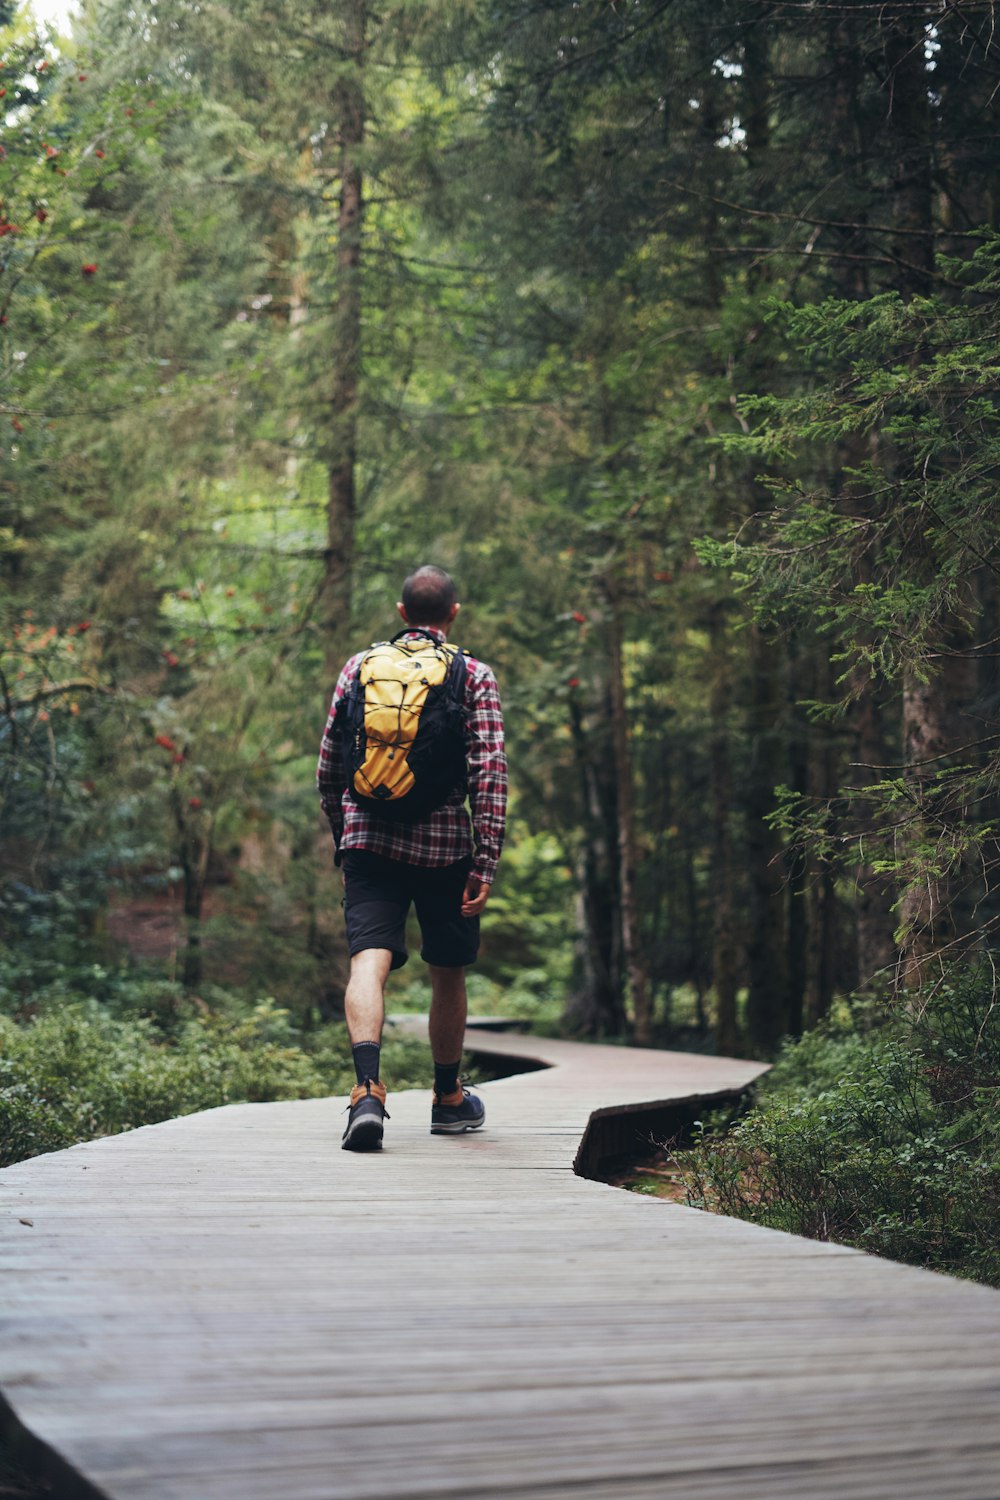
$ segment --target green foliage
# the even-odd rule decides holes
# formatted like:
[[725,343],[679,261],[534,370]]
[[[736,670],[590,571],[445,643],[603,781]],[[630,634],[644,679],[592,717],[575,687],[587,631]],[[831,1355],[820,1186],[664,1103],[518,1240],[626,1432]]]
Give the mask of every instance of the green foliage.
[[1000,1112],[1000,1015],[992,967],[982,963],[938,986],[917,1015],[864,1008],[787,1045],[764,1085],[759,1105],[718,1141],[704,1135],[686,1171],[689,1203],[812,1238],[846,1244],[888,1257],[1000,1285]]
[[[740,404],[749,429],[720,437],[727,452],[780,463],[782,475],[765,480],[774,500],[730,544],[704,539],[698,546],[704,561],[730,569],[760,620],[816,621],[837,644],[845,682],[851,667],[894,681],[909,670],[925,681],[957,620],[973,618],[980,607],[970,594],[969,580],[1000,539],[993,478],[1000,451],[1000,432],[995,403],[1000,325],[1000,238],[984,230],[971,257],[941,263],[944,286],[933,295],[906,300],[892,292],[861,301],[827,299],[814,306],[773,303],[769,319],[793,354],[816,370],[815,380],[789,394],[756,394]],[[842,472],[836,490],[814,480],[815,451],[856,436],[867,440],[867,454]]]
[[[355,1080],[349,1045],[342,1027],[322,1028],[305,1038],[295,1030],[288,1013],[267,1000],[252,1004],[218,993],[211,1009],[186,1002],[175,988],[134,982],[117,986],[112,1006],[82,996],[79,988],[51,990],[34,998],[32,1018],[18,1022],[0,1014],[0,1165],[78,1142],[228,1103],[311,1098],[348,1092]],[[382,1053],[382,1076],[390,1089],[430,1086],[433,1076],[425,1043],[394,1034],[389,1028]]]
[[[995,62],[984,18],[939,17],[931,61],[906,49],[934,101],[926,141],[899,143],[896,82],[869,66],[898,40],[896,15],[855,7],[845,28],[746,5],[439,5],[365,12],[364,68],[350,59],[351,8],[242,0],[228,8],[115,1],[87,9],[58,56],[5,8],[0,410],[7,463],[0,503],[0,929],[31,937],[5,980],[14,1005],[84,958],[116,973],[119,956],[100,930],[105,909],[156,891],[186,911],[165,975],[190,935],[188,989],[214,1005],[213,983],[273,995],[301,1021],[335,1013],[345,974],[338,901],[311,787],[331,646],[317,613],[324,568],[342,540],[352,576],[337,630],[357,643],[385,631],[402,574],[424,556],[454,568],[465,596],[460,640],[499,668],[516,790],[504,863],[488,914],[475,1004],[539,1017],[607,980],[586,1025],[618,1024],[624,981],[612,687],[624,686],[637,855],[635,932],[664,1037],[689,1017],[704,1038],[728,943],[732,993],[743,987],[752,949],[775,1020],[756,1048],[799,1021],[771,979],[794,949],[803,991],[806,911],[821,870],[836,870],[825,992],[854,983],[855,853],[908,892],[988,866],[996,829],[988,753],[913,781],[881,769],[856,791],[845,768],[850,730],[826,699],[871,702],[902,679],[931,680],[958,632],[985,661],[993,603],[983,573],[995,547],[997,242],[974,232],[996,195],[996,150],[978,115],[993,103]],[[356,516],[343,539],[327,535],[328,480],[343,434],[330,423],[344,264],[338,223],[340,108],[351,84],[365,91],[356,452]],[[935,243],[949,247],[914,294],[896,230],[900,186],[923,162],[933,164]],[[795,637],[755,657],[751,616]],[[971,713],[992,715],[988,682]]]

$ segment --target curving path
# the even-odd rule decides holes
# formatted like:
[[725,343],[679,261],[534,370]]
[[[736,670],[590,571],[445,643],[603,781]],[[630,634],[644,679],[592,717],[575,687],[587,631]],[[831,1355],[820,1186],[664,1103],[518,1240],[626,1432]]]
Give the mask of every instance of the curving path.
[[700,1500],[1000,1500],[1000,1293],[622,1192],[573,1174],[574,1157],[622,1114],[744,1087],[761,1069],[729,1060],[580,1047],[509,1036],[470,1039],[470,1046],[546,1059],[555,1066],[485,1086],[489,1128],[477,1137],[430,1137],[426,1092],[391,1096],[386,1151],[372,1158],[339,1151],[342,1100],[232,1106],[77,1147],[0,1172],[0,1378],[8,1423],[44,1443],[60,1500],[338,1500],[342,1497],[442,1497]]

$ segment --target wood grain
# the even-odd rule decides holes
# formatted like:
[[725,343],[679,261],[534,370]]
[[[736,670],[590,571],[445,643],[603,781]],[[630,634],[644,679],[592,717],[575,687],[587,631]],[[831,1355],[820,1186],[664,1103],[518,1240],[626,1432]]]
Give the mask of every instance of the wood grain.
[[594,1112],[647,1108],[745,1086],[760,1069],[731,1060],[587,1047],[492,1032],[468,1041],[497,1055],[536,1057],[552,1067],[484,1086],[488,1129],[474,1137],[430,1137],[428,1094],[391,1095],[385,1152],[357,1157],[339,1150],[343,1100],[229,1106],[29,1161],[0,1173],[0,1385],[10,1412],[59,1462],[62,1500],[338,1500],[342,1497],[442,1497],[706,1500],[1000,1500],[1000,1296],[994,1291],[612,1189],[574,1174],[573,1165]]

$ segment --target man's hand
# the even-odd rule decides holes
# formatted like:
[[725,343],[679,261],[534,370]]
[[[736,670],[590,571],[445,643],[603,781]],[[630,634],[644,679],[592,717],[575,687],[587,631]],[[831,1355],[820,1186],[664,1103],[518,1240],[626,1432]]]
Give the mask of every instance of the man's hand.
[[488,900],[491,888],[490,884],[481,880],[478,876],[470,874],[465,885],[461,909],[461,915],[466,918],[478,917],[482,912]]

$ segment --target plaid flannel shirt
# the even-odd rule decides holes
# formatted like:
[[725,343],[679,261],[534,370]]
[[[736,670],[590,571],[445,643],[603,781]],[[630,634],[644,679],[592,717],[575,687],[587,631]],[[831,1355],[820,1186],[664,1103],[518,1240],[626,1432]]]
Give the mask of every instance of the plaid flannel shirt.
[[[331,826],[339,860],[344,849],[364,849],[417,866],[439,867],[473,855],[472,873],[485,883],[493,884],[504,838],[507,789],[507,766],[504,748],[502,712],[497,683],[491,668],[474,658],[468,658],[465,692],[469,816],[462,791],[457,791],[424,819],[414,824],[392,823],[379,819],[353,801],[349,794],[339,737],[329,736],[338,706],[365,653],[361,651],[349,659],[339,676],[321,746],[316,778],[322,805]],[[434,636],[444,642],[444,632],[433,630]]]

